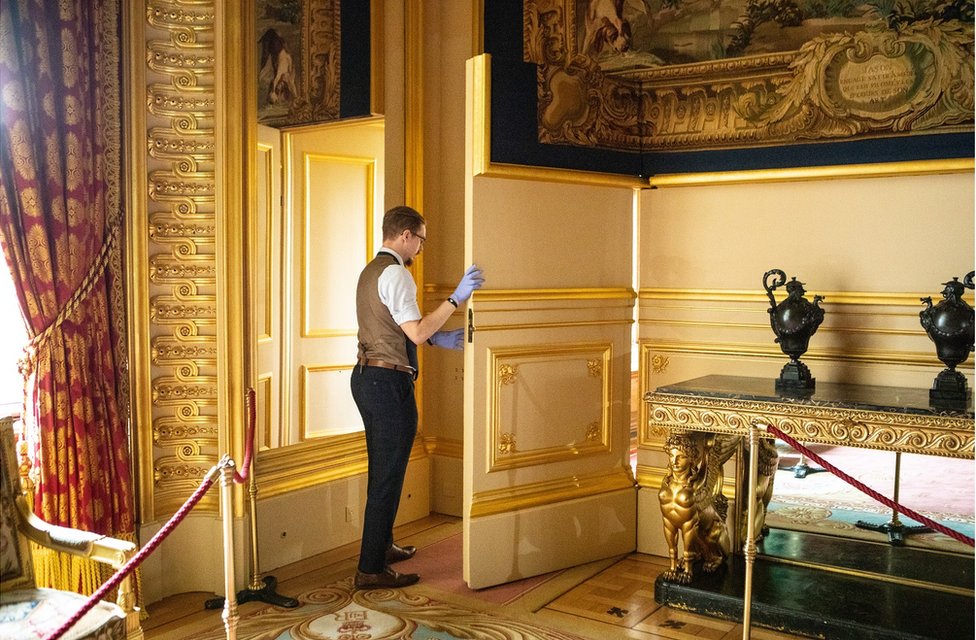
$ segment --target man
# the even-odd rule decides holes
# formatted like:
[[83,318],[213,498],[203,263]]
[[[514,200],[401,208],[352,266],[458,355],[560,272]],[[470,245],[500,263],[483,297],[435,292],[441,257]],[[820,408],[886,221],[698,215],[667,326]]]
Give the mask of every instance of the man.
[[451,349],[463,349],[464,330],[439,331],[460,303],[464,303],[483,282],[482,272],[474,265],[468,268],[453,294],[427,315],[421,315],[417,302],[417,287],[407,268],[421,251],[426,237],[425,219],[415,210],[406,206],[397,206],[385,213],[383,224],[383,245],[375,258],[363,270],[357,286],[357,314],[359,326],[358,365],[354,368],[351,380],[352,393],[364,423],[368,457],[368,483],[361,549],[355,584],[357,589],[405,587],[419,581],[418,574],[401,574],[391,568],[391,564],[410,558],[417,552],[414,546],[402,547],[394,543],[392,533],[409,456],[416,433],[418,416],[413,383],[417,376],[417,346],[424,343]]

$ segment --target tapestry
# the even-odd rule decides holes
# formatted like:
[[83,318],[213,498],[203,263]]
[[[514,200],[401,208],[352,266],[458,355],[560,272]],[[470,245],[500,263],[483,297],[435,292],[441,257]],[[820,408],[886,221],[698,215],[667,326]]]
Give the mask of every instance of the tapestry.
[[340,12],[340,0],[258,0],[256,14],[258,57],[258,122],[270,126],[298,125],[339,119],[340,113],[341,51]]
[[536,66],[537,134],[540,143],[646,152],[716,150],[966,132],[973,131],[973,0],[854,1],[758,0],[525,0],[523,4],[523,60]]

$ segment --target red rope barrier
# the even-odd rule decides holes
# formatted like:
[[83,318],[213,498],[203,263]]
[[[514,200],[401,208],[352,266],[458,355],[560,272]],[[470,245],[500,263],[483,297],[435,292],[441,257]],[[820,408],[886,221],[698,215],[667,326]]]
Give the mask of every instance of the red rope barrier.
[[157,534],[90,597],[80,609],[67,620],[54,632],[46,637],[45,640],[57,640],[75,624],[113,589],[151,553],[188,514],[191,509],[199,502],[212,485],[216,476],[217,467],[213,467],[200,486]]
[[253,453],[256,417],[255,398],[255,392],[253,388],[249,388],[246,397],[246,404],[248,424],[246,439],[245,452],[244,460],[241,466],[242,474],[235,470],[234,475],[234,482],[240,484],[246,483],[250,474],[252,457]]
[[840,470],[800,443],[779,429],[771,425],[765,425],[767,431],[785,442],[804,455],[846,482],[872,498],[908,517],[921,523],[930,528],[971,546],[976,545],[974,539],[941,524],[884,496]]
[[[146,545],[142,548],[106,582],[90,596],[83,606],[54,632],[46,637],[45,640],[57,640],[73,626],[127,576],[138,567],[144,559],[156,549],[159,545],[199,502],[213,484],[220,469],[220,464],[210,470],[199,487],[184,504],[150,540]],[[253,454],[256,417],[255,413],[254,390],[249,388],[246,399],[248,414],[248,426],[243,469],[243,474],[234,471],[234,481],[239,484],[245,483],[249,476]]]

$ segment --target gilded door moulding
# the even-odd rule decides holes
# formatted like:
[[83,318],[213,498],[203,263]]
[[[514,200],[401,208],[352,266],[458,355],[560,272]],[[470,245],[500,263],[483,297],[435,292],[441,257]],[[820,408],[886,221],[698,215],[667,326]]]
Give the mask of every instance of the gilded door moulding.
[[[489,441],[487,467],[488,473],[539,464],[548,464],[593,455],[608,454],[611,450],[613,421],[612,408],[613,344],[578,343],[567,345],[541,345],[495,348],[489,348],[488,365],[491,372],[489,400]],[[576,438],[568,443],[519,450],[517,430],[532,430],[532,426],[521,423],[518,415],[512,416],[516,423],[510,424],[504,423],[502,418],[504,397],[517,395],[516,385],[520,383],[527,365],[556,365],[564,370],[575,366],[579,366],[579,378],[575,392],[578,399],[587,377],[597,379],[600,400],[597,408],[598,420],[589,422],[583,417],[578,425],[558,425],[560,436],[566,436],[569,429],[576,428]],[[510,409],[517,413],[518,406],[514,405]]]

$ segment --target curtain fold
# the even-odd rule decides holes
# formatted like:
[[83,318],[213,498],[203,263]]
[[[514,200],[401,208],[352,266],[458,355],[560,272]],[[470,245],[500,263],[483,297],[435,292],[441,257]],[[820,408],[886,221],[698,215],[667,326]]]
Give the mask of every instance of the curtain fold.
[[[0,4],[0,242],[15,285],[31,343],[23,364],[26,385],[25,426],[38,474],[33,510],[47,522],[135,540],[134,502],[127,423],[125,334],[121,246],[122,234],[120,0],[3,0]],[[58,587],[88,591],[83,583]]]

